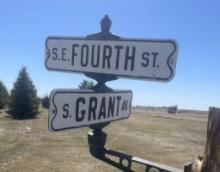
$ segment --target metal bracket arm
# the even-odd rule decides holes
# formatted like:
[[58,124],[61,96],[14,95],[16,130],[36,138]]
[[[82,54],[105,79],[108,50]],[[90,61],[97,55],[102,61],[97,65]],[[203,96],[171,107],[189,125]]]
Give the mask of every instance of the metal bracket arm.
[[[105,162],[123,171],[129,172],[133,172],[135,171],[131,168],[133,163],[136,163],[142,165],[145,169],[146,172],[151,172],[153,169],[158,172],[182,172],[182,170],[178,169],[168,166],[145,160],[141,158],[129,155],[113,150],[106,148],[105,145],[107,137],[107,134],[105,133],[100,129],[92,129],[88,134],[88,140],[90,153],[96,158]],[[111,157],[118,160],[119,161],[116,161],[110,158]]]

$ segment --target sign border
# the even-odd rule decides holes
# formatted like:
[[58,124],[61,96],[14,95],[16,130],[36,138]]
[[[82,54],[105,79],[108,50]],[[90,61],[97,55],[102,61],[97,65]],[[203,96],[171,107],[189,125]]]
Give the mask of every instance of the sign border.
[[[171,80],[175,77],[175,72],[173,72],[173,68],[171,67],[169,63],[170,59],[173,55],[178,49],[178,45],[176,41],[172,39],[166,40],[160,39],[156,40],[146,39],[136,39],[126,38],[115,40],[111,40],[95,39],[91,39],[84,37],[71,37],[53,36],[48,36],[45,42],[46,50],[46,54],[45,67],[49,70],[56,71],[71,72],[78,73],[102,75],[104,74],[107,75],[112,75],[121,78],[125,78],[134,79],[138,80],[138,79],[142,80],[159,81],[167,82]],[[47,43],[49,39],[53,39],[74,40],[86,40],[109,41],[113,41],[120,42],[125,41],[144,42],[153,42],[158,43],[156,42],[162,43],[164,42],[169,43],[173,45],[174,49],[170,54],[167,59],[167,65],[170,71],[170,75],[166,78],[152,77],[134,76],[124,75],[119,74],[119,75],[105,73],[87,72],[82,72],[74,70],[64,69],[54,69],[47,66],[47,61],[49,60],[50,52],[48,46],[47,48]],[[176,65],[175,63],[175,67],[176,69]]]
[[53,124],[53,122],[57,114],[57,108],[55,104],[54,99],[55,95],[61,93],[65,94],[72,93],[77,93],[86,94],[91,93],[95,94],[112,93],[131,93],[131,103],[132,105],[133,93],[131,90],[122,90],[104,91],[96,91],[89,89],[81,89],[83,90],[77,89],[55,89],[54,91],[53,89],[50,95],[50,100],[52,100],[52,102],[51,102],[55,108],[55,113],[50,122],[49,118],[51,109],[49,107],[48,124],[48,129],[51,131],[58,131],[71,129],[78,128],[86,127],[91,126],[98,124],[103,124],[109,122],[116,121],[129,118],[131,114],[131,111],[132,109],[130,105],[130,112],[129,116],[118,119],[116,119],[109,121],[98,123],[93,124],[89,125],[85,125],[73,127],[66,127],[59,129],[54,129]]

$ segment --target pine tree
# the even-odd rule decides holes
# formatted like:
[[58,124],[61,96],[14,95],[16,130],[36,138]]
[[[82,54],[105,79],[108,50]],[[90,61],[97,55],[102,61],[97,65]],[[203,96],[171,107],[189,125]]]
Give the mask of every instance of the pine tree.
[[88,89],[93,87],[94,86],[94,82],[93,81],[83,80],[83,83],[82,81],[78,87],[81,89]]
[[9,98],[8,92],[2,81],[0,81],[0,109],[3,109],[8,102],[8,98]]
[[18,77],[14,85],[14,87],[11,92],[11,96],[9,106],[9,111],[12,117],[16,119],[22,119],[33,118],[37,115],[39,103],[37,96],[37,92],[35,87],[32,82],[27,72],[25,67],[19,71],[19,73]]

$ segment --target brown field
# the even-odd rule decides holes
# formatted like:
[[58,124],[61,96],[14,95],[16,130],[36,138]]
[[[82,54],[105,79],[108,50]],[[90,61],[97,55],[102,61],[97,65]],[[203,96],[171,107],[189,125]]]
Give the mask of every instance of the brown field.
[[[47,171],[78,172],[103,171],[107,172],[116,171],[120,171],[113,167],[92,157],[89,153],[88,149],[87,136],[88,128],[78,129],[52,133],[48,131],[47,124],[47,110],[41,109],[38,118],[33,120],[16,121],[9,118],[7,113],[0,111],[0,171],[14,172]],[[203,152],[206,136],[206,132],[207,114],[193,111],[183,111],[180,113],[172,115],[161,111],[147,111],[143,109],[133,109],[133,113],[129,119],[115,122],[105,128],[105,132],[108,133],[107,147],[125,153],[178,168],[182,168],[185,162],[191,161]],[[138,167],[138,171],[142,170]]]

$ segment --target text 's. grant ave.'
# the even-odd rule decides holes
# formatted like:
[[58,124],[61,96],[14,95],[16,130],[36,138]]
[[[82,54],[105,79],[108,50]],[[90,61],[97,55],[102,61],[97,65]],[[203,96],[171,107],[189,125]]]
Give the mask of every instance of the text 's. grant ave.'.
[[131,111],[132,91],[125,91],[103,92],[94,92],[90,90],[81,90],[77,89],[65,90],[58,89],[52,91],[50,98],[49,123],[49,128],[51,131],[55,131],[86,126],[95,125],[93,124],[108,122],[125,118],[129,118]]

